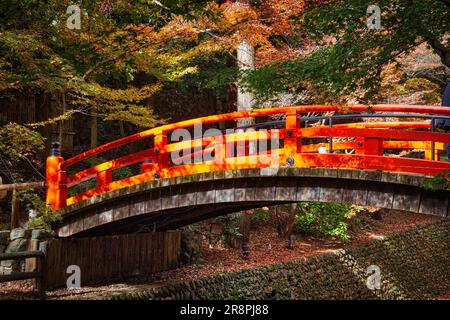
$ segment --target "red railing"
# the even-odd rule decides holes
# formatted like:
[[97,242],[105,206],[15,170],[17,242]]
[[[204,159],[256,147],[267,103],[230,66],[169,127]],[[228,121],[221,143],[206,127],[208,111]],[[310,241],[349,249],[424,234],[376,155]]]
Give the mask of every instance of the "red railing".
[[[439,152],[444,149],[444,143],[450,143],[450,134],[428,131],[434,128],[429,121],[348,123],[313,127],[301,127],[302,118],[306,112],[367,112],[371,113],[382,112],[409,114],[412,119],[420,115],[433,115],[450,116],[450,108],[423,106],[397,105],[376,105],[372,106],[358,105],[341,107],[337,106],[313,106],[285,107],[238,112],[194,119],[166,125],[138,133],[106,144],[65,160],[56,152],[47,159],[47,203],[56,210],[100,194],[149,181],[198,173],[239,169],[283,166],[308,167],[324,167],[375,170],[434,175],[450,168],[450,162],[439,162]],[[169,143],[168,136],[173,130],[245,118],[269,117],[268,116],[283,115],[282,128],[247,132],[227,133],[220,136],[202,137],[179,142]],[[93,156],[147,138],[153,139],[153,144],[151,148],[108,161],[68,176],[67,169],[71,166]],[[384,155],[386,149],[420,149],[425,151],[424,159],[418,159]],[[140,163],[140,173],[114,182],[112,171]],[[68,197],[68,189],[92,178],[96,178],[96,188]],[[252,152],[250,145],[277,141],[278,147],[272,146],[271,150]],[[171,159],[171,153],[190,151],[187,156]],[[332,138],[343,138],[351,141],[333,142]],[[320,147],[328,147],[328,153],[318,152]],[[202,159],[205,154],[212,155],[212,159]],[[314,141],[318,139],[328,139],[328,143]],[[353,150],[352,154],[341,153],[345,150]],[[199,160],[186,164],[186,160],[199,159]]]

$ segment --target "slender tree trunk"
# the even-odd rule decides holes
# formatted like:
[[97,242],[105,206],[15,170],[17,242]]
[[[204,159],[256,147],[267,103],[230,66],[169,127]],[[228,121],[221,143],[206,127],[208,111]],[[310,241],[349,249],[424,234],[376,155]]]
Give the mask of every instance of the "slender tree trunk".
[[[238,46],[237,51],[237,58],[240,70],[246,70],[254,68],[254,48],[245,41]],[[237,223],[241,232],[242,236],[240,240],[242,246],[246,245],[248,247],[250,237],[250,233],[251,217],[252,211],[244,211],[239,213],[240,217]],[[254,98],[252,92],[246,92],[238,83],[237,88],[238,88],[237,97],[237,110],[240,111],[251,110]],[[249,125],[254,123],[254,118],[238,119],[237,123],[237,127]],[[256,146],[250,145],[249,148],[250,150]]]
[[[59,121],[58,140],[61,146],[63,146],[63,142],[64,126],[65,125],[64,120]],[[66,111],[66,107],[65,92],[63,89],[61,92],[62,110],[61,114],[64,115]],[[58,100],[58,105],[59,103],[59,98]]]
[[98,132],[97,117],[94,115],[92,115],[91,118],[91,148],[93,148],[97,147],[98,143]]
[[[254,48],[246,42],[242,42],[237,49],[237,57],[239,69],[243,71],[254,68]],[[252,93],[245,91],[238,83],[237,102],[237,110],[240,111],[251,110],[254,98]],[[248,119],[239,119],[237,122],[238,126],[248,125],[254,123],[253,117]]]
[[119,128],[121,137],[125,137],[125,132],[124,125],[123,121],[119,121]]

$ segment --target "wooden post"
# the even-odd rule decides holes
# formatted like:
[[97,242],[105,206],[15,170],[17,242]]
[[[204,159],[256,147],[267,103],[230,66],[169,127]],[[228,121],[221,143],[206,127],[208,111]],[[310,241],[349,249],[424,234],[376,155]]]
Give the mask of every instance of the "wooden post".
[[38,259],[38,268],[37,272],[41,275],[36,279],[36,288],[38,292],[38,295],[40,299],[46,299],[46,279],[47,267],[46,263],[47,257],[48,242],[44,241],[46,242],[41,242],[39,245],[39,251],[43,252],[43,255],[39,258]]
[[6,192],[10,190],[12,191],[11,212],[11,228],[17,228],[19,224],[20,208],[20,202],[17,196],[17,190],[28,188],[41,188],[45,186],[45,182],[42,181],[40,182],[19,183],[0,185],[0,192],[4,191]]
[[15,187],[12,192],[11,212],[11,230],[19,227],[19,221],[20,207],[19,200],[17,196],[17,190]]
[[66,172],[61,170],[61,165],[64,160],[61,156],[60,144],[57,142],[53,142],[50,156],[47,158],[46,165],[46,179],[47,185],[46,204],[50,206],[55,210],[62,209],[60,208],[65,207],[67,198],[67,176]]
[[108,169],[109,170],[102,171],[97,173],[97,189],[102,190],[104,187],[112,182],[112,170]]
[[366,138],[365,136],[364,141],[364,154],[367,155],[373,155],[382,156],[384,152],[383,145],[383,140],[378,138]]
[[154,140],[154,147],[155,159],[153,168],[154,170],[154,179],[164,178],[164,171],[169,169],[170,163],[169,154],[162,151],[167,144],[167,136],[165,132],[160,131],[155,133]]
[[298,141],[297,133],[298,123],[297,114],[295,109],[291,109],[286,114],[286,136],[284,140],[285,160],[289,165],[293,165],[295,156],[298,152],[299,147],[301,150],[301,142],[299,146]]
[[153,158],[152,158],[144,161],[141,166],[141,171],[142,173],[151,172],[153,169]]

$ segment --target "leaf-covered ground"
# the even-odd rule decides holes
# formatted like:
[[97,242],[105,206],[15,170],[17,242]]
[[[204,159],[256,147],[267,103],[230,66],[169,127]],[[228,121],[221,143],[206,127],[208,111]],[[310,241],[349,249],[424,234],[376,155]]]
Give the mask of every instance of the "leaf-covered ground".
[[[248,268],[291,260],[341,248],[345,246],[356,246],[368,241],[394,233],[406,230],[419,224],[431,222],[441,219],[435,216],[415,214],[396,211],[392,211],[384,214],[382,220],[377,220],[367,217],[362,229],[350,231],[351,239],[347,245],[338,240],[328,237],[319,237],[303,235],[296,235],[294,249],[286,249],[284,240],[278,237],[275,228],[264,224],[258,225],[252,230],[250,242],[251,248],[251,255],[249,260],[243,260],[241,249],[231,249],[218,245],[214,248],[210,248],[206,242],[202,245],[203,261],[198,264],[183,267],[173,270],[159,273],[149,277],[140,277],[117,282],[109,285],[101,284],[94,286],[86,286],[79,290],[59,289],[48,293],[48,299],[96,299],[113,294],[144,287],[150,287],[171,282],[202,277],[216,273]],[[0,299],[34,299],[35,295],[32,291],[32,280],[0,284]],[[450,299],[450,293],[441,299]]]

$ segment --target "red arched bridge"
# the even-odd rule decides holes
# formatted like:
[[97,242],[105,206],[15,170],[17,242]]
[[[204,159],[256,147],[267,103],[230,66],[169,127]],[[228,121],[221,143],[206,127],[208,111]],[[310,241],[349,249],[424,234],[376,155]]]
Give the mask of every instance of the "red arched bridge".
[[[400,105],[378,105],[324,106],[315,105],[264,109],[209,116],[166,125],[145,131],[111,142],[65,160],[56,145],[47,161],[47,205],[61,212],[63,220],[54,224],[60,236],[124,233],[175,228],[218,215],[269,205],[301,201],[325,201],[344,202],[449,216],[450,206],[450,190],[428,191],[422,187],[425,180],[439,174],[447,180],[450,163],[439,159],[445,143],[450,144],[450,134],[437,130],[435,124],[438,119],[450,119],[450,107],[440,107]],[[82,166],[84,160],[101,155],[113,158],[88,168]],[[251,118],[250,124],[236,129],[236,120]],[[128,176],[117,177],[116,171],[129,166]],[[134,145],[131,153],[125,148]]]

